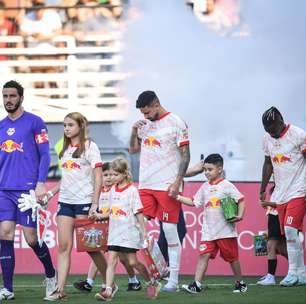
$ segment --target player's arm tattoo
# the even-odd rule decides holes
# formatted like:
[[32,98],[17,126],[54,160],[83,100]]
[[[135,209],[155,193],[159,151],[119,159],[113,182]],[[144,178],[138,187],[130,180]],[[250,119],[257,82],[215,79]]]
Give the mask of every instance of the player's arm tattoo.
[[265,156],[265,158],[262,170],[262,178],[260,192],[265,192],[266,188],[273,173],[273,167],[271,159],[269,156]]
[[179,149],[181,157],[180,166],[179,164],[178,178],[184,179],[183,178],[185,175],[189,165],[190,159],[190,152],[189,145],[184,145],[179,148]]

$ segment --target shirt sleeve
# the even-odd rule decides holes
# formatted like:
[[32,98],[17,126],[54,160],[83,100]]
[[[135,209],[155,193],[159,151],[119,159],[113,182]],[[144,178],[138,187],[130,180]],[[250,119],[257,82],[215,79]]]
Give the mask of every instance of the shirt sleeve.
[[143,208],[143,207],[140,197],[139,193],[136,187],[133,187],[132,204],[132,208],[133,214],[138,214],[136,213],[142,212]]
[[89,144],[87,158],[92,168],[102,167],[102,161],[99,149],[97,145],[93,142],[91,141]]
[[45,182],[47,178],[49,168],[51,159],[50,161],[49,141],[47,128],[43,120],[39,117],[35,120],[34,126],[34,130],[33,130],[35,141],[39,154],[39,163],[38,182]]
[[205,193],[204,188],[205,190],[205,184],[203,184],[198,190],[194,196],[193,200],[195,207],[198,207],[196,208],[203,206],[205,202]]
[[179,119],[178,118],[177,129],[177,135],[176,139],[177,145],[178,146],[188,145],[189,143],[189,138],[188,127],[186,123],[183,120]]
[[229,182],[228,183],[225,189],[225,195],[234,199],[238,203],[244,199],[244,197],[236,187],[235,185]]
[[301,152],[302,153],[306,153],[306,132],[302,129],[300,129],[300,132],[298,134],[298,139],[297,137],[298,142],[297,143],[298,147]]

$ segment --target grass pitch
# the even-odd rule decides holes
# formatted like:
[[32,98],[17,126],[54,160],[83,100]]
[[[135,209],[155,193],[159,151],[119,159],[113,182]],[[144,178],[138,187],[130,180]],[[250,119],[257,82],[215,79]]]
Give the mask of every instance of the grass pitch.
[[[223,304],[251,304],[255,303],[262,304],[291,304],[306,303],[306,286],[300,286],[288,288],[277,286],[267,286],[269,287],[256,286],[257,277],[245,277],[245,281],[249,284],[247,293],[237,294],[232,294],[233,286],[233,281],[232,277],[207,277],[205,280],[206,289],[199,294],[193,295],[182,291],[174,293],[160,293],[156,300],[152,300],[146,299],[144,290],[136,292],[126,292],[127,284],[127,276],[117,276],[116,281],[119,287],[119,290],[112,302],[118,304],[141,304],[145,303],[164,304],[213,304],[218,303]],[[43,277],[34,275],[16,275],[14,280],[15,290],[15,299],[12,303],[32,304],[43,303],[45,289],[42,285]],[[67,291],[69,297],[66,303],[80,304],[97,303],[93,295],[100,290],[97,284],[91,293],[85,294],[79,292],[72,287],[72,283],[80,279],[84,279],[84,276],[69,276]],[[192,282],[192,277],[188,276],[181,276],[181,284]]]

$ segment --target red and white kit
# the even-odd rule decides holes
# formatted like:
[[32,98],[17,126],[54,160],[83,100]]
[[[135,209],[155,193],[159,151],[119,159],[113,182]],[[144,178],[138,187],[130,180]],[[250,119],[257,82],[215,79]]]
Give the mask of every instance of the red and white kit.
[[93,169],[102,166],[102,162],[99,149],[97,145],[93,142],[85,142],[85,151],[80,158],[73,158],[72,156],[73,152],[77,149],[77,146],[70,145],[63,155],[62,159],[62,168],[63,172],[61,181],[61,185],[59,195],[59,202],[70,204],[91,204],[94,191],[94,184]]

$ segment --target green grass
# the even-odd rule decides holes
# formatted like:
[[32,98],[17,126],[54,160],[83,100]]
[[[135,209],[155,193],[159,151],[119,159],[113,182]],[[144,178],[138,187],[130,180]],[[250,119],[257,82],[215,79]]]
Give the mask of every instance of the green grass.
[[[258,278],[256,277],[246,277],[245,279],[249,286],[248,292],[243,294],[232,294],[233,282],[232,277],[207,277],[205,282],[208,286],[204,291],[196,295],[191,295],[184,292],[169,293],[160,293],[157,299],[153,300],[154,304],[191,304],[196,303],[207,304],[220,303],[229,304],[251,304],[255,303],[266,304],[272,304],[306,303],[306,286],[286,288],[278,286],[263,287],[254,285]],[[41,286],[42,280],[42,276],[26,275],[16,275],[14,280],[15,288],[15,299],[13,303],[31,304],[42,303],[45,289]],[[116,281],[119,286],[119,290],[112,302],[120,304],[149,303],[153,301],[145,298],[145,293],[143,290],[138,292],[126,292],[127,276],[117,276]],[[88,294],[80,293],[70,286],[74,281],[85,278],[80,276],[69,276],[67,291],[69,298],[66,303],[80,304],[94,303],[98,302],[94,298],[94,294],[99,291],[99,287],[95,286],[94,290]],[[187,276],[182,276],[180,284],[189,283],[193,277]]]

